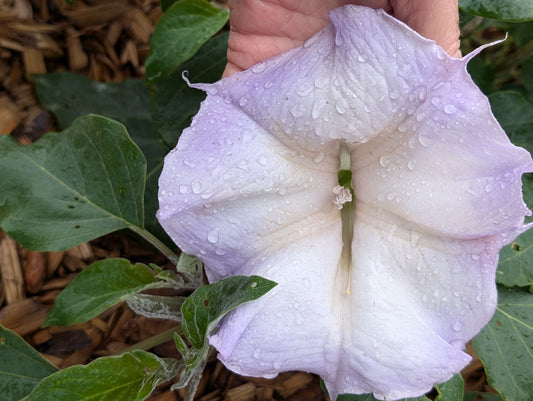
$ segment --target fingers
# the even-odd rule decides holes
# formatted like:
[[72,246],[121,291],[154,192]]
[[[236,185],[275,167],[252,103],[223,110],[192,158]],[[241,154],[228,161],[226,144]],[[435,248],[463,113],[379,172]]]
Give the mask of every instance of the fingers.
[[460,48],[459,36],[460,38],[459,24],[458,0],[391,0],[394,16],[404,22],[423,36],[436,41],[447,53],[453,57],[461,57]]

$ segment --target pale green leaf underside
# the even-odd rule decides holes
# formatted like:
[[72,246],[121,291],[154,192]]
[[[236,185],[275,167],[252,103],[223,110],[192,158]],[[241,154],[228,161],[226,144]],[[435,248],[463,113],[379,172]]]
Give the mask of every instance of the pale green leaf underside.
[[505,21],[516,22],[531,20],[533,19],[533,0],[460,0],[459,5],[463,10],[471,14],[478,15],[486,18]]

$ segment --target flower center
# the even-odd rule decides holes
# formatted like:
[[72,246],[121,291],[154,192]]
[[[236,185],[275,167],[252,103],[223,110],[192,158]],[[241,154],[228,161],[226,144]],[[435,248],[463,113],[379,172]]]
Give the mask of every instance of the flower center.
[[338,175],[339,184],[333,190],[336,196],[334,200],[335,206],[340,210],[341,216],[343,246],[339,264],[340,273],[345,277],[347,282],[346,289],[346,294],[349,295],[351,291],[352,252],[352,248],[353,233],[355,218],[355,198],[351,182],[352,176],[349,151],[341,146],[340,157],[340,163]]

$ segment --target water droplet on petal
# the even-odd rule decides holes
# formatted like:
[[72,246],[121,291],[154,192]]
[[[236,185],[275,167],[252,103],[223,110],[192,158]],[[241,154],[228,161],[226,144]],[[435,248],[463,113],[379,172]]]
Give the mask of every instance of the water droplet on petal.
[[219,231],[216,229],[208,232],[207,239],[209,243],[215,244],[218,242],[219,238]]
[[361,54],[358,54],[357,59],[357,61],[361,63],[365,63],[367,61],[366,57]]
[[420,132],[417,137],[420,144],[425,147],[429,147],[433,142],[433,139],[427,133],[421,132]]
[[392,90],[389,94],[389,97],[393,100],[399,99],[400,97],[400,92],[396,90]]
[[415,161],[416,160],[412,159],[408,161],[407,166],[409,170],[414,170],[415,166]]
[[457,321],[453,323],[452,328],[455,332],[458,332],[462,330],[463,326],[464,325],[460,322],[462,321],[457,320]]
[[317,153],[312,159],[314,163],[319,163],[323,160],[325,156],[325,152],[322,151],[322,152]]
[[244,96],[242,96],[239,100],[239,105],[242,107],[246,106],[248,102],[248,99]]
[[264,88],[267,89],[271,88],[274,84],[272,83],[274,82],[268,81],[264,83]]
[[181,194],[185,194],[189,191],[189,187],[187,185],[183,184],[179,186],[179,191]]
[[262,156],[259,156],[257,160],[260,165],[264,166],[266,165],[268,161],[266,157],[264,155],[260,155]]
[[457,111],[456,107],[455,106],[451,104],[448,104],[444,106],[444,112],[449,115],[452,115],[456,113]]
[[199,182],[196,182],[192,183],[192,192],[195,194],[199,194],[201,191],[201,184]]
[[259,73],[264,71],[266,67],[266,64],[264,62],[260,62],[252,67],[251,69],[253,73]]

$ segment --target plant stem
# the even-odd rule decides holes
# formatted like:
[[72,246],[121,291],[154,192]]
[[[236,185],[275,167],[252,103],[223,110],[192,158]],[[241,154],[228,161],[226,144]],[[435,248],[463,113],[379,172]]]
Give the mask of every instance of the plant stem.
[[179,260],[178,256],[161,241],[147,230],[143,228],[133,225],[132,224],[129,228],[133,231],[139,235],[151,244],[164,255],[176,266]]
[[132,345],[116,353],[118,354],[122,354],[136,350],[142,350],[146,351],[151,348],[174,338],[174,333],[182,334],[182,330],[181,326],[176,326],[163,332],[157,334],[149,338]]

